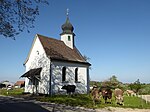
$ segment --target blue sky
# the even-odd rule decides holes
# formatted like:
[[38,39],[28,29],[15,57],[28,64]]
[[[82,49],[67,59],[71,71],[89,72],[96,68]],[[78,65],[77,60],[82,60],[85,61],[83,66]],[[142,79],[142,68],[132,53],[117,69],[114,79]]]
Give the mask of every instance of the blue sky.
[[65,22],[66,18],[66,9],[69,8],[69,18],[75,29],[74,32],[76,35],[75,40],[75,44],[82,54],[88,56],[92,65],[92,70],[90,70],[90,74],[91,80],[103,81],[107,79],[113,75],[116,75],[119,80],[123,82],[135,82],[138,78],[142,82],[146,83],[150,83],[150,0],[50,0],[50,5],[47,6],[43,5],[40,6],[40,15],[36,19],[35,24],[35,28],[30,30],[30,33],[24,32],[17,36],[15,41],[11,39],[5,38],[1,35],[0,36],[0,81],[5,80],[9,80],[13,82],[17,80],[23,80],[18,78],[25,72],[25,68],[23,64],[26,58],[32,43],[33,39],[37,33],[39,34],[58,39],[60,39],[61,25]]

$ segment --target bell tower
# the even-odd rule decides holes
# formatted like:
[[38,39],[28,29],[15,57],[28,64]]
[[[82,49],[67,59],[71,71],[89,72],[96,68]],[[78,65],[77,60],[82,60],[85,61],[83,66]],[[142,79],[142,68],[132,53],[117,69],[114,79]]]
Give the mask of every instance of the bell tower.
[[69,9],[67,9],[67,16],[66,21],[61,27],[63,32],[60,34],[61,38],[61,42],[62,40],[66,45],[72,49],[74,48],[74,40],[75,34],[73,32],[74,28],[70,22],[69,19]]

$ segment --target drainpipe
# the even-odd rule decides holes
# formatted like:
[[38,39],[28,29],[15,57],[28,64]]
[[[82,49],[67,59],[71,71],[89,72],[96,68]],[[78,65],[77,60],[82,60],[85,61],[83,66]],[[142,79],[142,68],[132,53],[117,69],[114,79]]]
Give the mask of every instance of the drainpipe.
[[87,68],[87,94],[89,94],[89,87],[90,83],[89,70],[89,65]]
[[50,61],[50,73],[49,86],[49,93],[51,97],[52,95],[52,89],[51,85],[52,73],[52,63]]

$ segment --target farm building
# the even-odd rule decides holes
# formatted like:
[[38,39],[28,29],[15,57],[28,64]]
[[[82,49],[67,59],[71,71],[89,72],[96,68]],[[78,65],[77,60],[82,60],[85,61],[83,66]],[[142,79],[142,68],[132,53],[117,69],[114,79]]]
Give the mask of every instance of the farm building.
[[15,88],[21,88],[25,86],[25,81],[17,81],[14,85]]
[[74,85],[76,86],[75,93],[84,94],[89,92],[89,66],[91,66],[91,64],[84,59],[84,58],[76,47],[74,42],[75,40],[75,36],[74,31],[73,33],[74,28],[70,22],[69,19],[68,14],[67,17],[66,21],[62,26],[62,32],[60,35],[61,39],[59,40],[41,35],[37,33],[33,41],[32,46],[28,55],[24,63],[25,68],[26,66],[26,72],[20,77],[25,77],[25,92],[35,93],[42,94],[48,94],[52,95],[57,94],[63,94],[67,91],[63,91],[62,88],[65,85]]

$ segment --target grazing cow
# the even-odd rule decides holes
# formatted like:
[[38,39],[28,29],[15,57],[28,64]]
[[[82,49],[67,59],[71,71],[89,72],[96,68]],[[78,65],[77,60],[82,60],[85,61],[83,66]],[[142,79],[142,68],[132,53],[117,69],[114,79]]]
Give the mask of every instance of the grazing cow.
[[[112,94],[112,90],[108,87],[102,87],[100,90],[104,100],[105,100],[105,103],[111,103]],[[107,102],[107,99],[110,99],[110,102]]]
[[93,89],[93,87],[91,85],[89,88],[90,92],[90,94]]
[[70,96],[70,94],[75,92],[75,90],[76,86],[74,85],[65,85],[60,89],[64,89],[68,92],[66,93],[69,94]]
[[93,87],[91,91],[91,93],[94,105],[95,105],[95,103],[100,101],[100,91],[98,87]]
[[136,93],[132,90],[126,90],[127,95],[130,96],[136,96]]
[[124,105],[123,100],[123,90],[122,90],[118,88],[114,90],[114,94],[115,98],[117,104],[122,105]]

